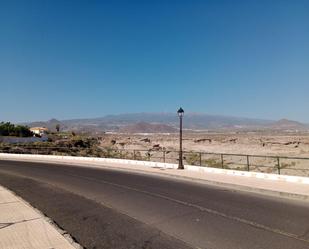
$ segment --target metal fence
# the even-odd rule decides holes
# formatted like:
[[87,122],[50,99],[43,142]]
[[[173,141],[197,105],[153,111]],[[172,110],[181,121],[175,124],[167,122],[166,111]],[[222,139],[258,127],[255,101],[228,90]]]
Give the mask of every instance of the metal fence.
[[[303,157],[295,157],[260,155],[232,154],[224,153],[217,153],[190,151],[183,151],[183,158],[184,164],[194,165],[203,167],[203,166],[226,169],[241,170],[259,172],[281,174],[303,176],[309,176],[309,158]],[[71,147],[47,147],[12,146],[8,147],[0,147],[0,152],[7,153],[33,154],[52,155],[59,155],[103,157],[129,159],[171,163],[178,163],[179,157],[179,151],[158,149],[142,150],[110,149],[112,148],[93,148]]]

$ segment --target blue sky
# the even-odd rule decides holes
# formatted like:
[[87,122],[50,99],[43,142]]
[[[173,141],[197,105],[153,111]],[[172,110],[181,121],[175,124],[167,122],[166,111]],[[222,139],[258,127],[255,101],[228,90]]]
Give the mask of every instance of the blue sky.
[[292,0],[288,1],[239,0],[189,1],[60,1],[2,0],[0,6],[0,120],[20,121],[35,120],[44,120],[54,117],[60,119],[87,117],[96,117],[112,114],[134,112],[175,112],[180,105],[187,111],[214,114],[272,119],[289,118],[309,123],[309,1]]

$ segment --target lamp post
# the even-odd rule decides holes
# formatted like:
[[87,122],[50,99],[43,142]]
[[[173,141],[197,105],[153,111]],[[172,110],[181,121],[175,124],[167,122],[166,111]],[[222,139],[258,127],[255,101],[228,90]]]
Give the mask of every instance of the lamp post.
[[184,169],[183,160],[183,158],[182,153],[183,155],[182,148],[182,119],[184,115],[184,110],[180,107],[178,111],[177,112],[178,115],[180,120],[180,126],[179,143],[180,147],[179,148],[179,162],[178,169]]

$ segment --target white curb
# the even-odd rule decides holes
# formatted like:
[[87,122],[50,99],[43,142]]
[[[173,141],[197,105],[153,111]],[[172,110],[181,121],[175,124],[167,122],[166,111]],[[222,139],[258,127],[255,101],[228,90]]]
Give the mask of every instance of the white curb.
[[[121,164],[140,165],[147,167],[153,167],[169,169],[175,169],[179,166],[176,164],[166,163],[143,161],[122,159],[106,158],[84,157],[63,156],[45,155],[20,154],[0,153],[0,159],[42,159],[40,160],[48,159],[54,161],[72,161],[77,160],[91,162],[96,161],[96,162]],[[185,165],[186,170],[204,173],[224,174],[245,177],[263,179],[274,181],[283,181],[295,183],[305,184],[309,184],[309,177],[305,177],[284,175],[271,174],[265,173],[251,172],[235,170],[226,169],[222,169],[207,167],[203,167],[191,165]]]

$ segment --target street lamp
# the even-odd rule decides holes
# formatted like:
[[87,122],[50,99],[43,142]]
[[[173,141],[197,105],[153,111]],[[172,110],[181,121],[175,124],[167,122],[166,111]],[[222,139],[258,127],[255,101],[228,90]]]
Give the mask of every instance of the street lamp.
[[179,151],[179,162],[178,169],[184,169],[183,160],[183,158],[182,153],[183,155],[182,148],[182,119],[184,115],[184,110],[180,107],[178,111],[177,112],[178,115],[180,120],[180,129],[179,142],[180,146]]

